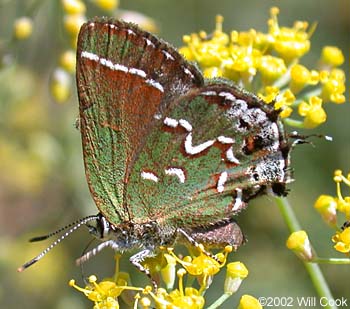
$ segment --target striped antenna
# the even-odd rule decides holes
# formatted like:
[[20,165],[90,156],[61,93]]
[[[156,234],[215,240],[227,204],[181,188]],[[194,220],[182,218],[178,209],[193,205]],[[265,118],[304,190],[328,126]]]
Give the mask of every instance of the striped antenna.
[[69,229],[68,231],[64,233],[64,234],[38,255],[29,261],[27,262],[17,269],[18,272],[22,272],[29,267],[37,262],[42,258],[52,249],[68,236],[78,229],[79,228],[89,222],[95,220],[97,220],[101,217],[98,215],[92,215],[94,216],[89,216],[81,219],[70,224],[58,230],[47,235],[36,237],[30,239],[30,242],[34,242],[44,240],[61,232],[67,229]]
[[302,135],[297,132],[298,131],[293,131],[287,135],[290,136],[288,137],[295,139],[292,143],[292,147],[293,147],[297,144],[311,144],[313,147],[313,143],[308,140],[311,136],[312,137],[324,138],[325,140],[330,142],[334,139],[330,136],[325,135],[321,134],[316,134]]
[[[57,230],[46,235],[34,237],[29,240],[29,242],[36,242],[44,240],[56,235],[62,232],[67,229],[80,224],[80,225],[83,224],[82,221],[91,218],[91,220],[97,219],[96,218],[95,214],[94,216],[88,216],[88,217],[77,220]],[[88,221],[84,221],[86,222],[90,221],[89,219]]]

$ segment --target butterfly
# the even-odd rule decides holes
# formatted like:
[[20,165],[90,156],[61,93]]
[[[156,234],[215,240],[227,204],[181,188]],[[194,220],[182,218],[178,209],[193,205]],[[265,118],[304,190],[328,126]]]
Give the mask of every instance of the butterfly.
[[[244,236],[235,219],[251,199],[269,192],[279,195],[286,195],[286,185],[290,180],[290,152],[291,146],[279,116],[279,112],[256,96],[234,85],[226,80],[205,80],[197,67],[187,61],[169,44],[132,24],[113,19],[97,18],[82,25],[78,40],[76,78],[79,100],[79,117],[86,177],[91,194],[99,211],[98,215],[90,216],[70,225],[68,234],[82,225],[87,225],[91,233],[101,240],[100,245],[80,257],[79,262],[83,262],[107,246],[121,252],[132,250],[137,251],[129,260],[149,276],[148,270],[141,265],[145,258],[153,256],[160,246],[171,246],[177,243],[203,244],[207,247],[219,247],[232,244],[236,249],[244,242]],[[66,236],[64,235],[38,256],[21,267],[20,271],[33,264]],[[32,239],[42,240],[47,236]]]

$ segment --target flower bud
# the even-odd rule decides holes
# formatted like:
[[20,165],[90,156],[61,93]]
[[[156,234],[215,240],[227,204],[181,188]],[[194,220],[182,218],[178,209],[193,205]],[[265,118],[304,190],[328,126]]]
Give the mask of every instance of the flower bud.
[[334,227],[336,225],[337,221],[336,213],[337,207],[337,203],[334,197],[327,195],[321,195],[316,201],[314,205],[314,207],[321,215],[324,221],[329,225]]
[[243,295],[240,300],[240,302],[238,308],[239,309],[261,309],[263,308],[259,302],[255,297],[248,295]]
[[289,237],[287,240],[286,244],[287,248],[291,250],[300,258],[305,261],[311,261],[314,257],[313,251],[307,234],[305,231],[301,230],[302,231],[293,232]]
[[248,275],[248,271],[244,264],[240,262],[234,262],[227,264],[226,279],[225,277],[224,289],[225,293],[230,294],[232,294],[236,292],[239,288],[244,278],[245,279]]

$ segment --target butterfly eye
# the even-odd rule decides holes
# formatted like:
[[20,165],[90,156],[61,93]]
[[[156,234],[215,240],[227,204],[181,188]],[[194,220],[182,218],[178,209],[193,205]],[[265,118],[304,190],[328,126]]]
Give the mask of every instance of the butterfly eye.
[[101,239],[105,237],[108,233],[109,229],[109,224],[103,216],[99,215],[98,215],[96,219],[97,220],[91,221],[92,223],[85,224],[88,228],[90,234],[99,239]]

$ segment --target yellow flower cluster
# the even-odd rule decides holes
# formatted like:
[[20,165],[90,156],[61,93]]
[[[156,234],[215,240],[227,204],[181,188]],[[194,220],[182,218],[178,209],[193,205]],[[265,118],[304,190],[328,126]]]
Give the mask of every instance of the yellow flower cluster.
[[[184,36],[183,40],[186,45],[179,50],[188,60],[195,61],[199,64],[207,78],[224,77],[229,79],[249,90],[256,93],[268,103],[274,103],[275,109],[280,110],[285,122],[296,127],[313,128],[325,122],[327,117],[323,106],[325,102],[345,103],[345,73],[337,67],[343,64],[344,57],[341,51],[337,47],[329,46],[324,47],[320,59],[320,66],[318,70],[310,70],[299,63],[301,57],[310,51],[311,46],[310,37],[316,26],[309,27],[307,22],[296,21],[292,27],[283,27],[279,26],[277,17],[279,13],[278,8],[274,7],[270,10],[271,17],[268,21],[268,33],[263,33],[252,29],[245,32],[232,31],[229,35],[222,31],[223,16],[216,16],[216,28],[212,35],[208,35],[203,31]],[[302,120],[289,118],[296,109]]]
[[[115,309],[120,308],[119,297],[130,306],[145,308],[174,309],[178,308],[185,309],[200,309],[204,307],[205,303],[204,293],[210,285],[214,277],[226,263],[228,254],[232,251],[232,247],[228,246],[221,252],[215,255],[208,254],[201,245],[198,254],[193,256],[186,256],[181,259],[175,254],[172,248],[163,249],[156,257],[147,259],[142,265],[149,270],[151,274],[160,273],[162,281],[157,284],[164,283],[166,288],[158,287],[154,292],[149,285],[144,288],[136,287],[131,284],[129,275],[126,273],[119,272],[119,260],[120,256],[116,255],[116,267],[114,278],[107,278],[98,283],[95,275],[89,277],[90,284],[84,288],[77,286],[74,280],[70,280],[69,284],[84,294],[90,300],[94,302],[94,309],[107,308]],[[226,277],[223,289],[223,295],[229,297],[238,290],[243,280],[248,275],[248,271],[242,262],[233,262],[226,265]],[[199,288],[190,286],[189,282],[195,283],[194,278],[198,282]],[[251,296],[247,296],[250,302],[255,299]],[[183,285],[186,277],[187,287]],[[174,286],[177,277],[177,287]]]
[[[337,224],[337,213],[342,213],[346,216],[346,220],[350,220],[350,196],[343,196],[341,188],[342,183],[349,187],[350,187],[350,173],[345,177],[340,169],[334,172],[334,180],[336,184],[336,188],[337,196],[334,197],[329,195],[321,195],[316,201],[314,206],[321,215],[325,222],[335,228]],[[339,230],[332,239],[335,244],[334,248],[338,251],[344,253],[350,253],[350,225],[345,224],[340,232]]]
[[95,308],[106,308],[115,309],[119,308],[118,298],[123,291],[127,288],[123,281],[119,280],[116,282],[105,279],[99,283],[97,283],[97,277],[92,274],[89,278],[90,285],[85,288],[81,288],[75,284],[75,280],[70,280],[69,285],[84,293],[87,298],[95,303]]
[[[80,0],[61,0],[61,3],[64,14],[63,23],[65,30],[69,37],[71,48],[62,53],[59,60],[59,66],[54,71],[52,75],[50,86],[51,93],[56,102],[61,103],[65,103],[71,94],[73,80],[72,76],[75,72],[76,59],[75,52],[78,34],[81,26],[87,19],[85,15],[86,11],[86,6],[84,1]],[[107,11],[112,11],[117,8],[119,1],[117,0],[94,0],[93,3],[100,8]]]

